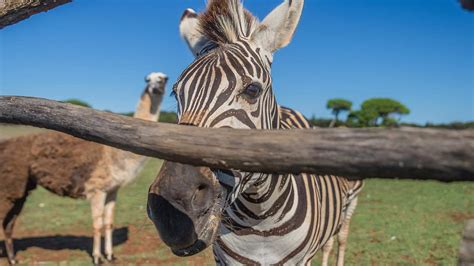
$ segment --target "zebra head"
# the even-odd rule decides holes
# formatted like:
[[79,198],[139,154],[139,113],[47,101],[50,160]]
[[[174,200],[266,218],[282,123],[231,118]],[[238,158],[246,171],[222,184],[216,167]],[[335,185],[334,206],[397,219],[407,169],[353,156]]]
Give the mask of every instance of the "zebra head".
[[[274,52],[290,43],[301,15],[304,0],[287,0],[277,7],[261,22],[244,9],[240,0],[209,0],[205,13],[199,14],[189,9],[185,11],[180,24],[181,33],[195,57],[195,61],[185,69],[173,88],[178,104],[179,123],[183,125],[216,128],[277,129],[280,125],[278,109],[272,90],[272,81],[270,73]],[[150,188],[148,204],[148,213],[157,228],[162,240],[169,246],[176,255],[185,256],[197,253],[209,246],[215,240],[223,210],[253,183],[264,175],[234,171],[212,170],[169,162],[165,162],[157,178]]]

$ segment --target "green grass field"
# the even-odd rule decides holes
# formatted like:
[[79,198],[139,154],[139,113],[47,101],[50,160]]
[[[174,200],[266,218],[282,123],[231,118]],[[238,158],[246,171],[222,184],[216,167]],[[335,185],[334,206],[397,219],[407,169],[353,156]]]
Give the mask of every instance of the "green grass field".
[[[470,218],[474,218],[474,183],[460,183],[444,184],[436,182],[404,181],[398,180],[392,181],[375,179],[367,181],[352,222],[346,260],[348,265],[455,265],[462,229],[465,221]],[[22,265],[90,265],[89,253],[92,245],[92,234],[89,205],[86,201],[76,201],[56,196],[40,188],[32,193],[16,226],[16,244],[18,251],[17,255]],[[160,242],[154,228],[147,218],[145,209],[148,188],[162,162],[152,159],[136,181],[120,191],[116,212],[116,245],[114,249],[120,265],[194,265],[213,264],[212,252],[208,250],[198,256],[183,259],[173,256],[166,246]],[[6,264],[4,254],[0,254],[0,265]],[[320,255],[314,259],[313,265],[320,265]]]
[[44,131],[44,129],[34,128],[36,127],[24,126],[16,126],[11,125],[3,124],[0,123],[0,141],[4,139],[7,139],[13,137],[30,134],[34,133],[38,133],[42,131]]

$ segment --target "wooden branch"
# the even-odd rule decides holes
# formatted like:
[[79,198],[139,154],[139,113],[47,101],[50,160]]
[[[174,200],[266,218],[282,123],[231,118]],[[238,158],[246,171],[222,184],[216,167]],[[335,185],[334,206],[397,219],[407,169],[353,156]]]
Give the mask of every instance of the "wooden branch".
[[42,12],[47,11],[61,5],[71,2],[73,0],[0,0],[0,29],[5,27],[19,22],[23,20],[28,18],[33,15]]
[[221,168],[232,168],[255,172],[278,173],[310,173],[342,175],[363,178],[371,177],[388,178],[433,179],[443,181],[474,181],[474,130],[454,130],[405,128],[397,129],[329,129],[270,131],[201,128],[143,121],[81,107],[43,99],[22,97],[5,97],[0,97],[0,122],[23,124],[47,128],[60,131],[85,139],[144,155],[188,164]]
[[474,218],[473,220],[469,220],[466,224],[461,242],[459,261],[458,265],[462,266],[466,265],[474,265]]

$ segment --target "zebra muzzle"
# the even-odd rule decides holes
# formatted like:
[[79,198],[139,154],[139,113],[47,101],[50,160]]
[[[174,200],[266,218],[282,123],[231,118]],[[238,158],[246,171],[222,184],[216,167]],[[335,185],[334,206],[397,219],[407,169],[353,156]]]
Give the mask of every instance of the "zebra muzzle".
[[197,167],[170,162],[164,162],[163,167],[149,190],[147,211],[157,230],[160,237],[165,244],[170,247],[174,254],[178,256],[190,256],[200,252],[213,243],[216,238],[220,222],[219,218],[221,213],[224,199],[223,194],[223,189],[210,169],[203,167]]

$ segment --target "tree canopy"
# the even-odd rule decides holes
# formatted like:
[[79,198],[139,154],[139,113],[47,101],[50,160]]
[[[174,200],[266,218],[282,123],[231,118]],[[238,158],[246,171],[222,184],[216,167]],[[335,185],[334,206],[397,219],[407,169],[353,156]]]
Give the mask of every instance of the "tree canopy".
[[328,100],[327,105],[327,109],[331,109],[333,113],[335,113],[343,111],[350,111],[352,107],[352,102],[341,98],[334,98],[336,99],[332,99]]
[[326,108],[332,110],[334,117],[333,121],[331,122],[330,127],[334,127],[336,123],[337,123],[339,118],[339,114],[342,112],[347,112],[351,110],[352,106],[352,102],[341,98],[336,98],[332,99],[329,99],[327,103]]
[[349,114],[348,119],[348,123],[353,125],[355,124],[359,126],[377,126],[381,125],[386,126],[390,126],[397,125],[400,118],[397,119],[392,116],[396,115],[400,116],[409,114],[410,110],[404,105],[398,101],[392,99],[386,98],[373,98],[367,100],[362,103],[360,110],[354,111]]

